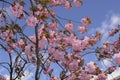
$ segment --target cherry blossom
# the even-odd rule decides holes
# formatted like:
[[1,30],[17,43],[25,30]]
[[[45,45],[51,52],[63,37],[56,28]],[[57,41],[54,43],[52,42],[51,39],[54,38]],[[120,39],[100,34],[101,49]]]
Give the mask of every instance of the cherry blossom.
[[86,27],[88,27],[91,23],[91,21],[89,17],[86,17],[81,19],[81,23]]
[[71,7],[71,3],[69,1],[65,1],[64,7],[66,8],[64,9],[70,9]]
[[35,27],[38,23],[39,22],[36,17],[32,16],[31,16],[29,17],[28,17],[27,21],[26,21],[28,26],[33,27]]
[[0,80],[7,80],[4,76],[0,75]]
[[120,54],[115,54],[114,57],[115,57],[114,60],[116,63],[116,64],[120,65]]
[[[10,80],[17,79],[22,79],[22,77],[26,75],[24,75],[24,70],[26,70],[30,68],[34,68],[32,73],[34,74],[33,77],[37,80],[41,79],[41,75],[45,75],[47,76],[49,80],[89,80],[93,78],[95,76],[94,80],[105,80],[107,79],[107,75],[110,74],[116,70],[116,68],[120,66],[120,53],[119,55],[120,49],[120,39],[113,35],[115,35],[119,32],[120,28],[120,25],[117,26],[109,32],[108,39],[112,37],[113,37],[117,38],[113,41],[107,42],[108,41],[101,43],[102,38],[102,34],[99,32],[94,33],[89,35],[87,33],[89,29],[88,28],[92,22],[90,18],[91,17],[85,17],[80,20],[82,21],[70,20],[68,19],[70,18],[63,18],[59,16],[56,9],[62,9],[63,7],[68,10],[72,8],[74,4],[77,7],[81,7],[84,1],[80,0],[28,0],[30,4],[31,5],[27,6],[27,2],[23,0],[17,0],[12,2],[1,0],[4,4],[3,8],[0,12],[0,18],[2,21],[0,25],[0,47],[5,51],[9,58],[9,62],[6,61],[5,64],[9,64],[8,65],[4,65],[6,69],[8,69],[10,77]],[[90,55],[94,55],[95,59],[100,62],[105,59],[109,59],[115,64],[112,64],[104,70],[101,67],[97,62],[91,61],[90,62],[86,61],[86,58]],[[10,10],[13,16],[15,16],[13,19],[9,18],[5,7],[9,2],[10,8]],[[56,74],[55,68],[59,70],[61,72]],[[27,33],[30,29],[31,30],[31,34],[27,34]],[[4,76],[0,76],[0,79],[7,80],[2,78]],[[0,65],[4,63],[0,62]],[[8,22],[6,21],[4,20],[8,20]],[[19,21],[23,21],[22,23]],[[54,67],[52,66],[54,63]]]
[[53,70],[49,68],[45,70],[44,69],[44,74],[50,74],[52,71]]
[[86,70],[82,70],[80,76],[80,80],[87,80],[91,79],[91,75],[89,74],[88,73]]
[[73,32],[73,24],[70,22],[65,25],[66,30],[70,31],[68,32]]
[[110,30],[112,31],[109,31],[109,36],[113,36],[115,31],[114,30]]
[[74,60],[75,61],[72,61],[69,65],[69,70],[71,71],[75,71],[79,69],[78,62]]
[[0,13],[0,19],[2,17],[2,13]]
[[11,7],[10,5],[10,9],[13,15],[18,18],[21,19],[24,17],[23,6],[22,6],[18,3],[14,3]]
[[43,36],[41,40],[40,38],[39,45],[40,49],[45,49],[46,48],[45,44],[46,46],[47,40],[45,36]]
[[52,4],[50,5],[57,6],[60,4],[60,1],[55,0],[51,0],[51,1]]
[[18,43],[19,46],[21,47],[25,45],[25,43],[23,39],[20,39],[20,41]]
[[64,57],[64,53],[60,52],[62,53],[56,51],[53,55],[54,59],[57,60],[62,60]]
[[53,22],[50,22],[48,26],[49,26],[49,27],[52,31],[56,31],[58,26],[58,23],[55,21],[51,21]]
[[74,4],[78,7],[80,7],[82,4],[82,0],[74,0]]
[[84,27],[80,26],[79,25],[78,29],[83,35],[86,31],[86,28],[83,26]]
[[109,31],[109,36],[113,36],[117,33],[119,32],[120,28],[119,24],[118,27]]
[[94,62],[89,62],[87,65],[89,69],[89,72],[92,73],[96,71],[96,67]]
[[51,77],[50,80],[61,80],[57,77]]
[[31,46],[27,46],[29,45],[25,46],[25,51],[23,51],[27,54],[30,54],[31,52]]
[[106,73],[100,73],[102,74],[98,74],[98,80],[106,80],[107,79],[107,75],[104,74]]
[[82,45],[81,47],[82,41],[80,40],[73,40],[72,45],[73,50],[79,52],[77,51],[81,51]]

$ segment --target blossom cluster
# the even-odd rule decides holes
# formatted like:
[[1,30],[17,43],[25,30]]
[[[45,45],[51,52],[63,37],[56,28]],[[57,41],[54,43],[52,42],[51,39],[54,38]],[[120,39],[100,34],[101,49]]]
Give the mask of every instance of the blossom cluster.
[[120,25],[118,25],[118,27],[114,29],[113,28],[110,32],[109,30],[109,36],[113,36],[117,33],[118,33],[120,29]]
[[7,80],[4,76],[0,75],[0,80]]
[[[107,42],[103,44],[102,43],[102,47],[98,47],[96,48],[95,44],[100,41],[102,36],[101,33],[97,32],[93,35],[91,36],[87,36],[87,35],[81,38],[80,39],[79,34],[81,35],[87,32],[87,28],[89,27],[92,22],[90,18],[91,17],[86,17],[82,18],[79,22],[81,25],[77,27],[77,30],[81,33],[77,33],[75,28],[74,21],[65,19],[63,19],[68,21],[64,26],[59,20],[57,14],[54,10],[53,7],[58,7],[62,6],[66,9],[71,9],[71,8],[74,3],[76,7],[80,7],[82,4],[82,0],[30,0],[31,6],[27,9],[29,9],[29,13],[25,12],[24,7],[25,7],[24,2],[18,1],[13,2],[10,7],[10,9],[14,17],[18,19],[23,19],[25,15],[27,16],[25,19],[26,21],[24,26],[22,26],[18,23],[13,21],[9,22],[5,22],[4,26],[0,25],[0,41],[1,41],[0,45],[8,54],[10,58],[10,60],[14,53],[17,53],[13,63],[12,62],[12,60],[9,61],[13,64],[8,63],[11,69],[11,65],[13,66],[12,71],[13,69],[13,75],[15,72],[15,76],[20,79],[24,74],[24,68],[25,70],[27,64],[31,64],[36,67],[36,71],[35,76],[37,76],[40,74],[37,74],[37,70],[41,69],[41,73],[45,75],[48,75],[50,80],[89,80],[93,78],[95,79],[93,80],[105,80],[107,79],[107,75],[112,73],[116,69],[116,65],[117,65],[120,66],[120,39],[116,39],[116,40],[110,43]],[[94,45],[95,47],[93,54],[94,53],[99,61],[100,61],[107,58],[112,59],[115,64],[115,65],[109,66],[107,70],[102,70],[96,62],[92,61],[86,62],[86,59],[83,57],[90,53],[89,52],[89,51],[93,51]],[[53,73],[56,71],[51,67],[52,63],[58,65],[61,71],[58,78]],[[109,33],[109,37],[114,36],[120,30],[120,26],[116,27],[118,28],[112,29]],[[30,27],[35,31],[30,31],[35,33],[28,36],[28,34],[24,34],[26,29],[30,29]],[[7,80],[2,76],[0,76],[0,80]],[[0,18],[4,16],[6,14],[0,13]]]
[[79,26],[78,29],[83,35],[87,30],[87,28],[91,23],[91,21],[89,17],[87,17],[82,19],[81,20],[81,24],[82,22],[83,26]]
[[14,16],[20,19],[24,18],[24,14],[23,7],[24,6],[20,5],[21,4],[16,2],[10,6],[10,9],[13,15]]

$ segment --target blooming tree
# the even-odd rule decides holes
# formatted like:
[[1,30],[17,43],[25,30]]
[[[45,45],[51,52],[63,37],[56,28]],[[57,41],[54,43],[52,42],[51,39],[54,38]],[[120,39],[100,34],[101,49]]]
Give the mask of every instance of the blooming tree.
[[[8,1],[10,0],[0,0],[0,3],[3,3],[2,8],[0,11],[0,43],[1,49],[3,49],[9,57],[9,61],[8,62],[4,62],[0,61],[0,65],[8,71],[10,80],[14,80],[21,79],[21,77],[25,76],[25,70],[30,67],[34,66],[33,76],[34,80],[42,80],[42,78],[41,74],[43,75],[47,75],[48,79],[51,80],[89,80],[93,78],[95,79],[93,80],[105,80],[107,79],[107,75],[112,73],[116,68],[118,66],[120,66],[120,37],[112,42],[111,43],[105,42],[107,43],[102,44],[102,47],[96,47],[93,49],[94,46],[101,40],[102,36],[101,32],[96,32],[94,35],[90,36],[85,36],[81,39],[78,35],[83,35],[81,34],[87,33],[87,29],[92,22],[90,18],[91,17],[83,17],[79,23],[81,25],[77,27],[78,34],[75,29],[75,21],[60,17],[54,10],[53,8],[56,7],[58,8],[61,7],[65,8],[67,10],[71,9],[72,5],[74,5],[77,7],[81,7],[84,1],[80,0],[25,0],[14,0],[10,2]],[[108,59],[113,59],[110,61],[114,64],[113,65],[109,67],[108,66],[106,71],[100,68],[98,64],[93,61],[88,62],[90,63],[85,63],[85,58],[83,57],[88,55],[89,54],[94,54],[98,60],[99,61],[100,61],[107,58]],[[118,25],[118,26],[111,30],[108,37],[112,37],[117,33],[118,33],[120,29],[120,25]],[[56,76],[53,74],[55,70],[50,67],[54,64],[56,65],[54,66],[59,66],[60,73],[55,73],[59,75],[60,76]],[[6,5],[10,7],[9,8],[12,14],[15,18],[15,19],[10,18],[10,16],[6,10]],[[63,25],[60,21],[59,19],[62,19],[68,21],[67,23]],[[6,76],[0,75],[0,80],[6,80]],[[30,35],[26,33],[29,28],[32,31],[28,33],[34,33]],[[29,6],[25,4],[30,3]],[[19,23],[19,21],[20,20],[23,22]]]

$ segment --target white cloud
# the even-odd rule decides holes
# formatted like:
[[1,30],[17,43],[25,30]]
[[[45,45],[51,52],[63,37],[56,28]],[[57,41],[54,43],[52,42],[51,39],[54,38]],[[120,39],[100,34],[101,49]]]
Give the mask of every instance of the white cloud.
[[101,27],[97,28],[97,31],[101,32],[103,34],[102,37],[103,35],[101,42],[102,43],[106,41],[108,37],[107,38],[108,34],[108,31],[114,28],[119,24],[120,24],[120,14],[114,14],[110,15],[108,14],[106,19],[102,22]]
[[[96,28],[90,30],[90,34],[91,32],[100,31],[98,32],[102,33],[102,38],[100,44],[101,44],[107,41],[109,42],[111,40],[107,38],[109,37],[107,37],[108,35],[109,30],[113,29],[118,26],[119,23],[120,25],[120,14],[113,13],[115,14],[108,14],[104,21],[102,21],[101,26],[96,29]],[[108,76],[107,80],[112,80],[117,77],[120,76],[120,68],[117,68],[112,74],[108,75]],[[106,68],[112,65],[111,61],[113,60],[110,59],[104,59],[102,63],[101,61],[100,64],[101,64],[103,69],[108,69]],[[93,79],[95,78],[91,79],[91,80],[95,80]],[[114,39],[116,39],[115,36]],[[103,63],[104,61],[104,65]]]
[[104,69],[112,65],[111,61],[113,60],[110,59],[105,59],[102,61],[101,62],[103,69]]
[[[108,39],[107,35],[108,37],[108,31],[114,28],[119,24],[120,24],[120,14],[113,14],[111,15],[107,15],[107,18],[102,22],[101,27],[97,28],[97,30],[103,34],[103,36],[101,40],[101,44],[102,43],[106,41],[110,42],[108,41],[110,40],[106,40]],[[107,80],[112,80],[117,77],[120,76],[120,68],[117,68],[112,74],[108,75],[108,76]],[[104,59],[102,63],[103,68],[104,68],[108,67],[113,64],[109,61],[112,59]],[[103,63],[104,61],[104,65]]]
[[9,75],[4,75],[6,79],[6,80],[10,80],[9,77]]
[[108,76],[107,80],[112,80],[117,77],[120,76],[120,68],[117,68],[112,74],[108,75]]
[[101,34],[102,32],[102,38],[100,44],[101,44],[107,41],[109,42],[111,40],[108,40],[108,32],[112,29],[113,29],[118,26],[119,23],[120,25],[120,14],[114,13],[108,13],[106,16],[105,21],[104,19],[101,23],[101,26],[97,28],[92,28],[89,33],[94,33],[92,32],[99,31]]
[[32,78],[33,74],[32,72],[27,71],[26,70],[24,74],[26,75],[22,77],[21,80],[30,80]]
[[[25,71],[24,74],[25,76],[22,77],[21,80],[32,80],[33,73],[28,71]],[[7,75],[3,75],[5,76],[7,80],[11,80],[9,79],[9,75],[5,74]],[[15,79],[18,80],[20,79]]]
[[106,33],[106,31],[108,31],[113,28],[115,28],[115,25],[116,27],[119,23],[120,25],[120,14],[111,14],[113,15],[108,15],[106,19],[102,22],[101,27],[96,30],[98,30],[102,33]]
[[[108,75],[106,80],[114,80],[118,77],[120,77],[120,68],[117,68],[113,73]],[[91,79],[89,80],[94,80],[97,76],[95,76]]]

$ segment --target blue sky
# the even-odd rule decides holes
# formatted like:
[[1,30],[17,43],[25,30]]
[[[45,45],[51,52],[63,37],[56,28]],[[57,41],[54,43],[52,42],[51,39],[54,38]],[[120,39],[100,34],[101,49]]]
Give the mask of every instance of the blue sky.
[[83,2],[83,6],[80,8],[73,7],[72,9],[67,11],[65,10],[62,9],[64,8],[57,9],[59,8],[55,8],[55,9],[60,16],[65,17],[78,21],[81,20],[79,19],[86,16],[90,16],[91,20],[92,19],[94,26],[98,25],[99,23],[99,27],[101,23],[99,22],[101,22],[105,19],[106,15],[112,12],[117,13],[119,13],[120,11],[119,5],[120,1],[118,0],[112,1],[114,0],[98,0],[100,1],[96,0],[91,0],[93,1],[88,0],[84,0]]
[[[74,20],[80,22],[80,19],[84,17],[89,16],[91,19],[92,20],[92,24],[89,26],[88,31],[89,34],[79,35],[80,36],[88,35],[91,36],[91,34],[98,30],[99,31],[102,33],[105,33],[104,38],[102,41],[106,41],[107,31],[115,27],[119,24],[120,24],[120,0],[83,0],[83,6],[79,7],[81,8],[76,8],[74,5],[73,8],[69,10],[65,10],[63,7],[59,7],[52,9],[55,10],[58,16],[69,19]],[[0,61],[6,61],[7,59],[7,58],[4,52],[0,50]],[[90,55],[86,57],[86,62],[88,62],[92,60],[91,57],[93,57],[93,55]],[[3,68],[0,67],[0,74],[4,73],[5,75]],[[66,22],[67,24],[67,21],[61,20],[60,18],[60,20],[63,24],[63,26]],[[78,23],[75,23],[75,27],[78,28],[76,27],[82,24]],[[25,32],[29,35],[30,34],[28,34],[31,29],[30,29]],[[117,35],[112,39],[114,39],[119,36]],[[30,76],[29,78],[23,80],[30,80]],[[24,23],[21,20],[20,24]],[[108,62],[109,61],[105,61],[107,65]],[[104,68],[103,65],[100,65],[100,66]],[[13,16],[10,17],[14,18]],[[94,57],[93,60],[95,60]],[[111,41],[110,39],[109,41]],[[99,64],[101,64],[100,62]],[[53,67],[55,67],[54,65]],[[32,76],[32,73],[31,74]]]

